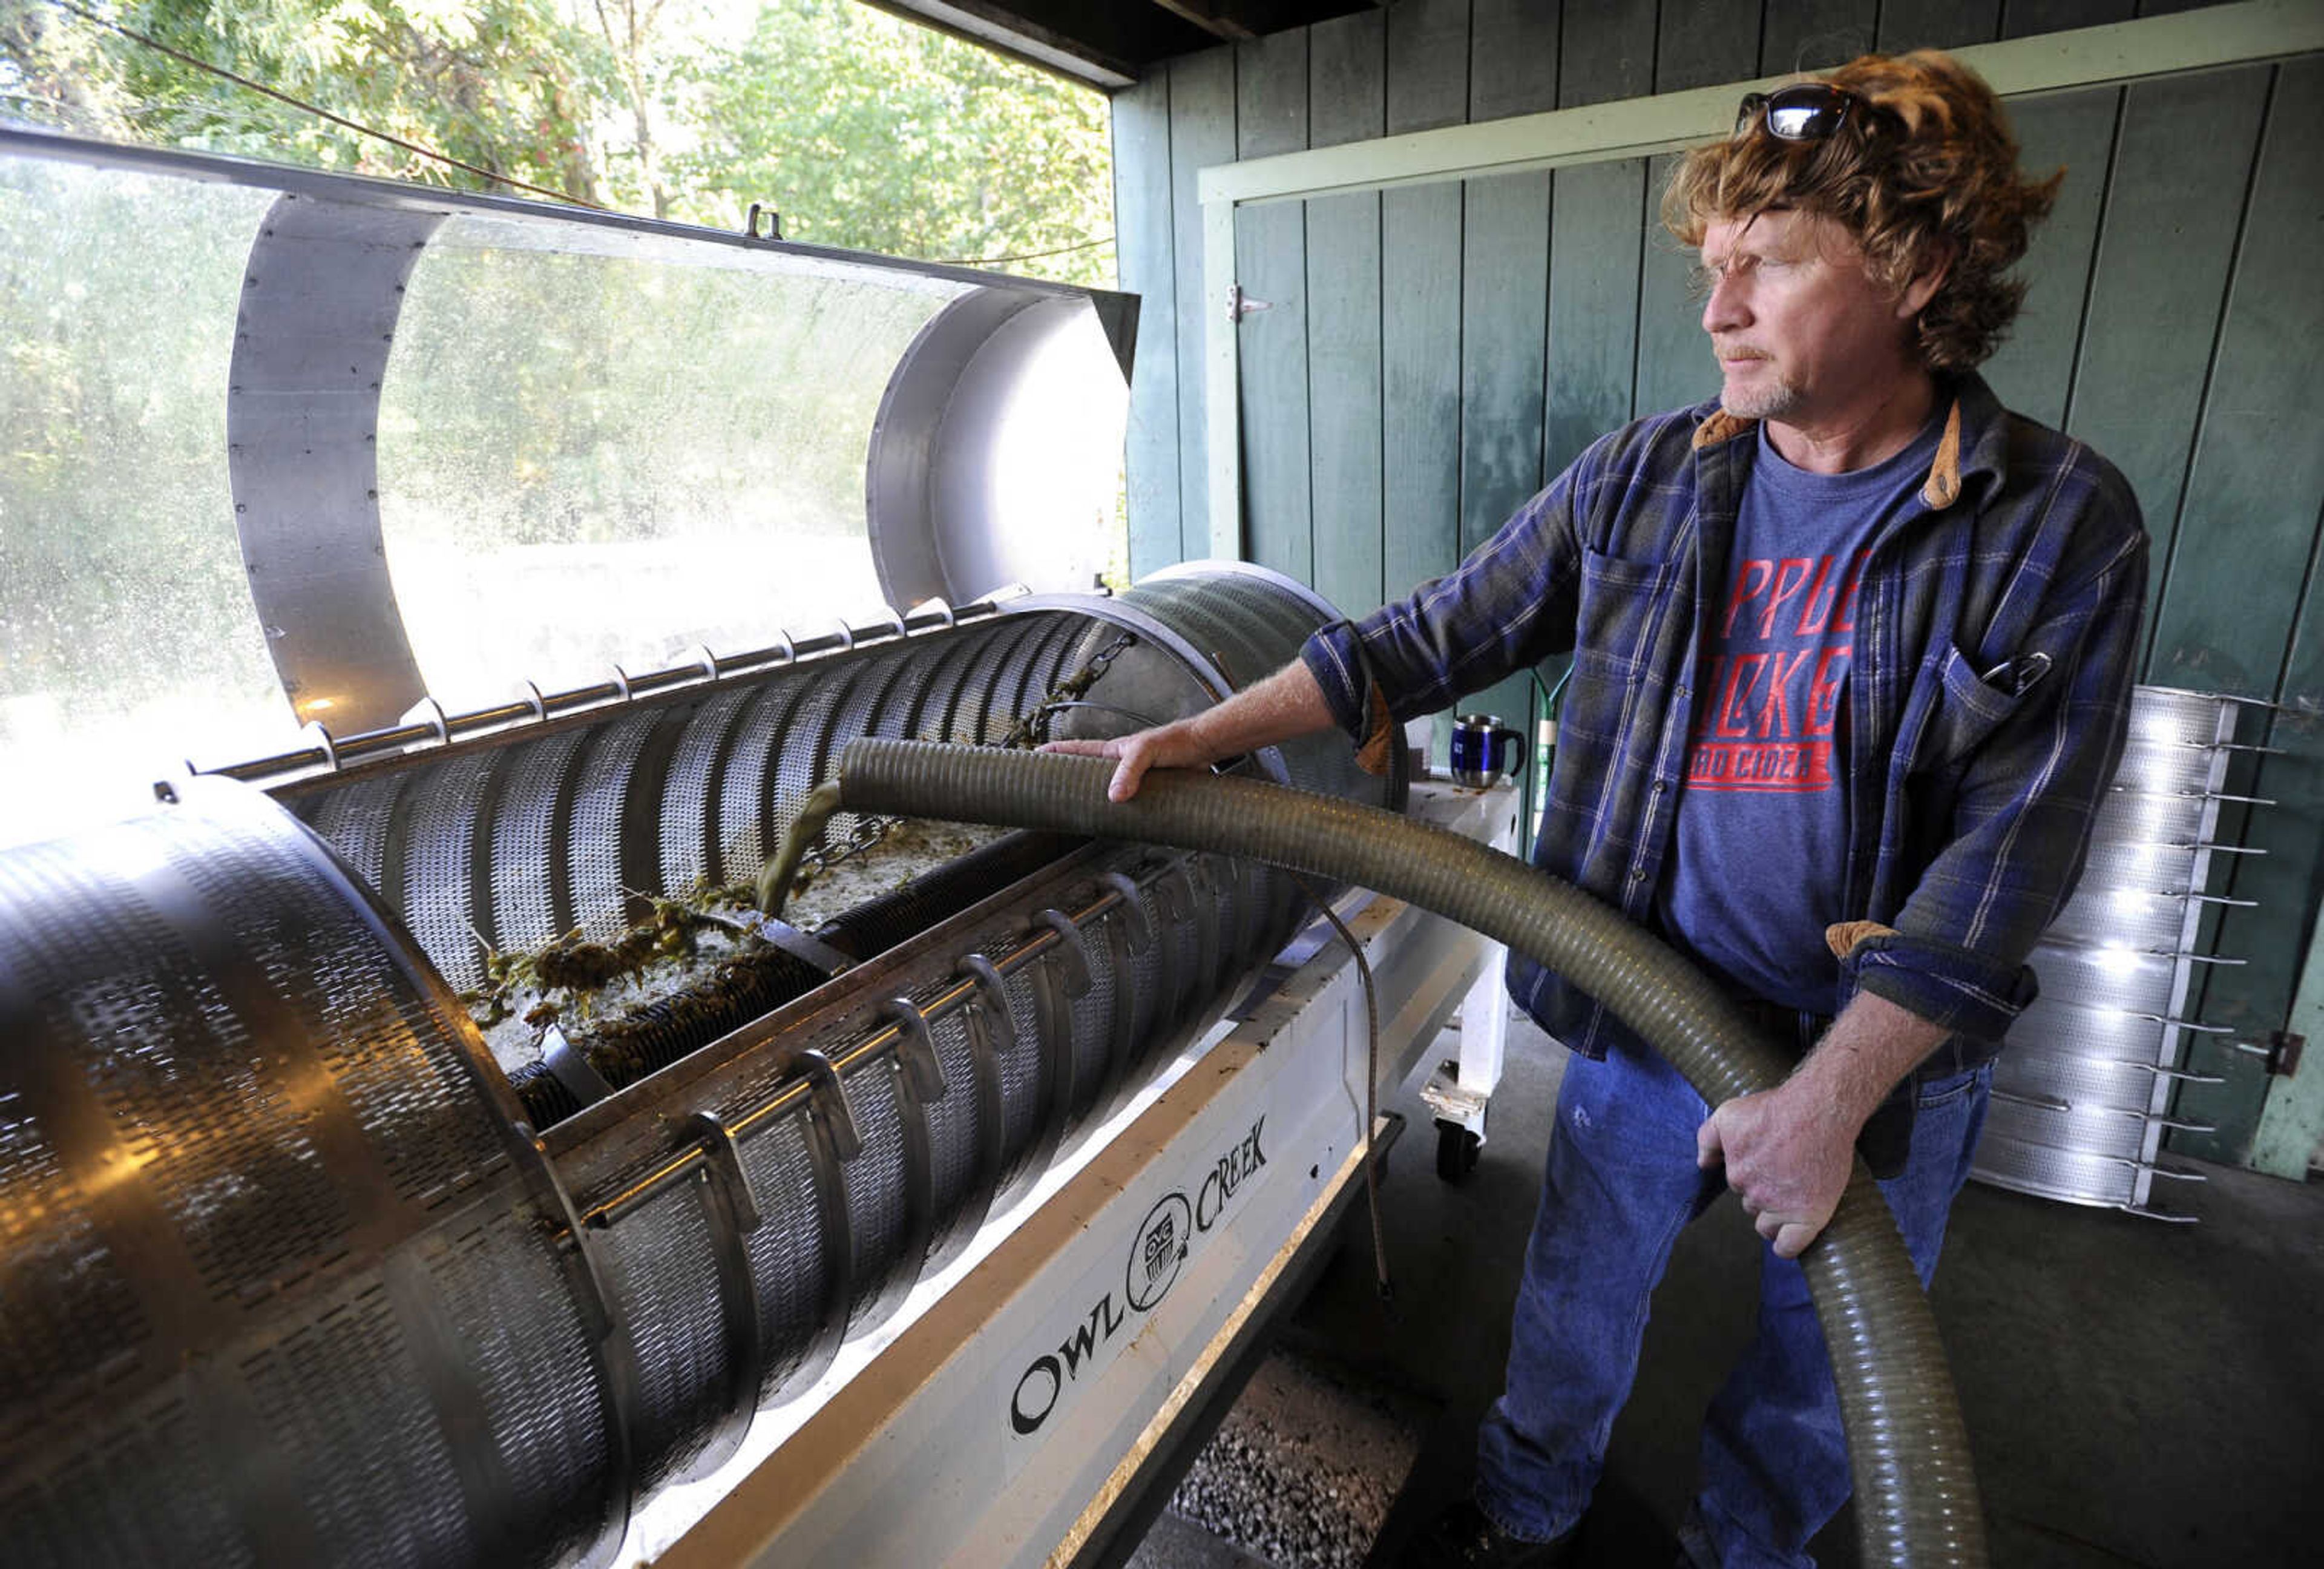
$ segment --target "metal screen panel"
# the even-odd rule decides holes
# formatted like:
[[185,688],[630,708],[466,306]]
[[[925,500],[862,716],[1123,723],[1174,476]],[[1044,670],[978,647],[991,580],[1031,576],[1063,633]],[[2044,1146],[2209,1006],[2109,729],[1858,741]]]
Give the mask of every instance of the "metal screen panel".
[[724,1407],[733,1368],[721,1307],[721,1288],[702,1186],[691,1185],[669,1188],[621,1226],[610,1228],[604,1254],[609,1281],[620,1301],[638,1367],[637,1455],[640,1486],[648,1490],[685,1471],[713,1436]]
[[1972,1172],[1980,1180],[2043,1195],[2146,1213],[2153,1177],[2172,1174],[2156,1163],[2186,1031],[2201,1027],[2185,1019],[2204,905],[2204,884],[2236,715],[2233,701],[2197,693],[2140,687],[2134,691],[2128,739],[2111,789],[2096,817],[2081,882],[2032,956],[2041,995],[2018,1019],[1994,1071],[1994,1100]]
[[759,1403],[770,1403],[789,1386],[807,1381],[822,1371],[812,1361],[820,1332],[829,1328],[833,1334],[822,1350],[835,1348],[836,1315],[825,1310],[828,1297],[835,1288],[826,1261],[823,1228],[818,1220],[819,1196],[804,1110],[769,1123],[765,1131],[741,1141],[742,1160],[759,1198],[764,1223],[746,1239],[759,1292],[762,1339],[779,1352],[768,1360]]

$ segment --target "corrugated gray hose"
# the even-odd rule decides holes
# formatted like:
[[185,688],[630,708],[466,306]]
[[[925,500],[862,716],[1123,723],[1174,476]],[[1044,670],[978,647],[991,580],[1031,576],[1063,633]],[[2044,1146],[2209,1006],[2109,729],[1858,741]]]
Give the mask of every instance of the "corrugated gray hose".
[[[1136,841],[1242,856],[1365,887],[1444,916],[1531,956],[1582,988],[1665,1054],[1711,1103],[1776,1086],[1790,1065],[1738,1017],[1707,977],[1602,903],[1515,858],[1392,813],[1240,778],[1171,771],[1149,774],[1134,800],[1116,805],[1105,796],[1112,763],[1100,760],[864,738],[848,744],[838,769],[843,802],[849,810],[990,823]],[[1983,1565],[1986,1562],[1982,1521],[1963,1424],[1932,1316],[1890,1212],[1860,1159],[1832,1222],[1801,1258],[1831,1356],[1855,1479],[1861,1556],[1868,1565]]]

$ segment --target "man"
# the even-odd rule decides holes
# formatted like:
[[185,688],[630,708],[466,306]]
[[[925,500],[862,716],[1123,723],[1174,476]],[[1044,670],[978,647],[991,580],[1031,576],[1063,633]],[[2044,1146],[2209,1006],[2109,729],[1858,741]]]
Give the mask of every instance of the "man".
[[1859,59],[1824,79],[1745,98],[1732,138],[1688,154],[1665,198],[1665,223],[1701,254],[1704,326],[1724,379],[1719,401],[1638,421],[1600,440],[1456,571],[1362,621],[1322,631],[1288,669],[1192,720],[1081,749],[1120,758],[1111,793],[1125,798],[1149,767],[1193,766],[1333,724],[1378,745],[1395,725],[1570,646],[1574,664],[1536,861],[1662,933],[1804,1056],[1781,1088],[1708,1108],[1669,1064],[1555,975],[1513,965],[1515,998],[1572,1052],[1515,1316],[1506,1389],[1481,1431],[1475,1500],[1437,1523],[1428,1563],[1546,1565],[1566,1557],[1633,1374],[1649,1295],[1679,1230],[1729,1186],[1766,1239],[1758,1337],[1709,1412],[1689,1554],[1701,1565],[1809,1564],[1804,1546],[1851,1486],[1829,1362],[1795,1258],[1829,1221],[1859,1149],[1882,1184],[1925,1285],[1979,1130],[1997,1043],[2035,990],[2024,959],[2078,877],[2089,821],[2119,754],[2144,593],[2146,540],[2120,475],[2077,442],[2003,411],[1974,372],[2014,316],[2023,288],[2004,281],[2058,184],[2023,180],[1998,103],[1984,84],[1942,54]]

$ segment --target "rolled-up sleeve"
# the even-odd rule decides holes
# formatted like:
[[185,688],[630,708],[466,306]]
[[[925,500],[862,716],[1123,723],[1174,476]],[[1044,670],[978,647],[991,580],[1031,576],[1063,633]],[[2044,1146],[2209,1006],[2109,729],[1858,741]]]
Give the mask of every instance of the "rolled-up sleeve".
[[1354,739],[1361,743],[1372,726],[1373,687],[1363,661],[1360,630],[1356,623],[1344,619],[1318,629],[1300,649],[1300,658],[1315,678],[1338,725]]
[[1952,796],[1951,834],[1891,923],[1895,929],[1859,941],[1841,961],[1852,983],[1960,1034],[1997,1041],[2039,990],[2026,957],[2074,890],[2082,868],[2092,823],[2111,783],[2123,747],[2146,585],[2147,542],[2127,489],[2110,475],[2085,546],[2045,597],[2010,668],[2037,674],[2016,693],[1989,692],[1963,662],[1952,672],[1969,705],[1989,702],[2004,710],[1968,759]]

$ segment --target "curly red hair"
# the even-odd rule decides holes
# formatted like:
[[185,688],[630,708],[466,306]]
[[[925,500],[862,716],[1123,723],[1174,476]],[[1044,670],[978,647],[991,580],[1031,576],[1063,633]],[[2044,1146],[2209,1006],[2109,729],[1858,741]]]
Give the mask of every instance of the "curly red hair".
[[1932,371],[1965,371],[1987,359],[2002,340],[2024,298],[2025,284],[2005,276],[2027,249],[2032,226],[2050,211],[2064,171],[2037,180],[2020,176],[2019,151],[1998,98],[1981,78],[1941,51],[1921,51],[1898,57],[1867,55],[1818,78],[1851,91],[1882,111],[1854,116],[1835,135],[1818,141],[1787,141],[1757,132],[1692,150],[1679,164],[1663,197],[1663,222],[1683,245],[1699,245],[1711,221],[1784,208],[1821,214],[1840,224],[1856,239],[1877,281],[1896,293],[1935,264],[1950,263],[1942,284],[1917,319],[1918,348]]

